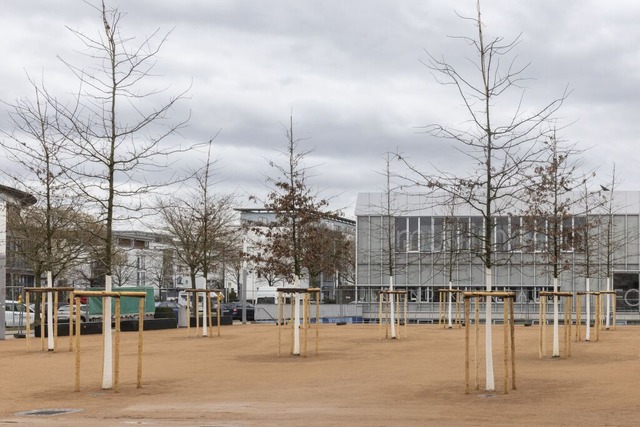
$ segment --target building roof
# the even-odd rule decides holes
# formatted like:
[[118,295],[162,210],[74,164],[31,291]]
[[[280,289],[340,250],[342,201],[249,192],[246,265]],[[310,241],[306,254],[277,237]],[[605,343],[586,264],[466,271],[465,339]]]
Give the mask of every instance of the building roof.
[[[377,216],[389,213],[393,216],[443,216],[450,215],[444,212],[449,209],[439,201],[443,198],[443,193],[424,194],[426,193],[393,194],[391,198],[391,206],[387,208],[387,198],[385,193],[378,192],[374,193],[358,193],[355,211],[355,216]],[[632,214],[640,214],[640,191],[613,191],[612,212],[617,215]],[[478,212],[474,212],[469,205],[461,204],[455,208],[455,216],[480,216]],[[521,201],[513,204],[509,203],[510,207],[501,211],[503,215],[512,214],[516,215],[525,208]],[[609,203],[605,203],[605,205],[593,210],[592,214],[605,214]],[[581,196],[578,192],[568,193],[566,197],[578,200]],[[576,202],[576,209],[583,210],[581,205]],[[606,196],[611,193],[605,192]]]
[[34,205],[37,201],[36,197],[29,193],[10,187],[0,184],[0,194],[5,194],[9,196],[14,200],[19,202],[23,206]]
[[[270,209],[264,208],[236,208],[235,210],[243,214],[254,214],[271,215],[275,215],[274,211]],[[355,226],[356,221],[351,219],[339,216],[327,215],[326,219],[330,221]]]

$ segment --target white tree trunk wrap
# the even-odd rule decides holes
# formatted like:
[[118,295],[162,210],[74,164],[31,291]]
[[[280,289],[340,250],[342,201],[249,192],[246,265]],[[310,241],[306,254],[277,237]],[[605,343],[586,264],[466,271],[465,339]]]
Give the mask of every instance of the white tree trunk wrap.
[[[103,299],[105,318],[103,318],[104,335],[103,348],[103,368],[102,389],[111,389],[113,386],[113,347],[111,321],[111,305],[112,301],[110,296]],[[112,292],[112,278],[110,274],[105,277],[105,292]]]
[[[294,292],[292,296],[293,296],[294,300],[294,325],[293,323],[294,331],[294,338],[293,355],[300,355],[300,297],[299,299],[300,294],[298,292]],[[300,288],[300,282],[297,276],[295,278],[294,285],[296,288]]]
[[586,330],[585,341],[590,341],[590,329],[591,309],[590,305],[591,301],[591,297],[589,293],[590,291],[590,280],[587,276],[586,281],[586,316]]
[[[54,341],[53,306],[53,293],[49,293],[47,300],[47,313],[46,311],[47,333],[48,334],[47,341],[48,351],[54,351],[54,347],[55,345]],[[47,287],[52,289],[53,285],[52,276],[52,272],[48,270],[47,275]],[[27,307],[27,313],[30,308]]]
[[[486,348],[485,352],[486,356],[486,391],[495,391],[494,372],[493,366],[492,343],[492,299],[487,296],[486,307],[486,312],[485,319],[486,317],[485,330],[485,344]],[[491,292],[492,288],[492,272],[491,268],[485,268],[486,291]]]
[[448,304],[448,327],[452,329],[452,283],[453,282],[449,281]]
[[[611,294],[607,293],[605,299],[606,309],[606,315],[605,326],[607,330],[610,328],[611,303]],[[608,293],[612,290],[611,287],[611,278],[607,276],[606,289]]]
[[[202,333],[203,337],[207,337],[208,335],[208,307],[210,302],[210,298],[207,298],[207,294],[203,292],[203,300],[202,329]],[[196,301],[198,299],[197,295],[196,297]]]
[[[395,309],[395,295],[390,292],[388,302],[390,305],[390,318],[391,338],[396,340],[396,331],[395,322],[396,318]],[[389,281],[389,287],[390,291],[394,292],[394,281],[392,276],[390,276]]]
[[[559,325],[558,321],[559,313],[559,299],[557,295],[554,295],[553,300],[554,313],[553,318],[553,344],[552,357],[560,357],[559,346]],[[554,277],[553,280],[553,288],[554,292],[558,292],[558,278]]]

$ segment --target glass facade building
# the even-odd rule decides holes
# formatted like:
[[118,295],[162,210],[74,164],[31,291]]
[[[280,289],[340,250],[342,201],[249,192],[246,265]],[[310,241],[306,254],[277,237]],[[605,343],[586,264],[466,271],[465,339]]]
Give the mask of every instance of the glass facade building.
[[[559,268],[558,282],[560,291],[576,292],[585,290],[588,275],[590,291],[606,290],[608,276],[620,311],[640,313],[639,295],[640,253],[640,192],[614,192],[611,200],[590,211],[588,215],[581,212],[570,212],[557,220],[525,216],[523,206],[514,205],[510,212],[504,211],[492,219],[493,289],[515,291],[519,303],[536,303],[541,290],[552,290],[554,264]],[[438,290],[449,286],[450,281],[454,288],[473,290],[486,288],[485,269],[479,254],[484,244],[485,219],[468,206],[458,205],[453,208],[439,205],[433,196],[420,194],[394,195],[390,204],[385,193],[360,193],[355,212],[357,224],[356,282],[358,299],[364,302],[377,301],[379,289],[388,287],[391,272],[396,288],[408,290],[410,302],[438,302]],[[558,253],[552,253],[551,247],[560,247]]]

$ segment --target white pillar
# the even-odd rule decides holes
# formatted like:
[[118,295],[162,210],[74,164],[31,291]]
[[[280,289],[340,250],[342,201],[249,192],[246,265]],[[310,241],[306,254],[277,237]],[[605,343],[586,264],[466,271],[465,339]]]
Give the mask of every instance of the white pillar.
[[[47,320],[47,335],[48,333],[47,341],[48,351],[54,351],[54,345],[55,347],[54,338],[53,311],[53,302],[54,304],[53,292],[48,293],[46,312]],[[53,288],[52,272],[48,270],[47,275],[47,288]],[[29,309],[27,306],[26,310],[28,313]]]
[[[485,336],[486,374],[486,391],[494,391],[495,389],[492,348],[492,298],[488,297],[487,296],[485,317],[486,321],[485,326]],[[492,272],[491,268],[485,268],[486,291],[491,292],[492,290]]]
[[[103,368],[102,389],[111,389],[113,386],[113,347],[111,321],[111,308],[112,302],[111,297],[105,297],[103,300],[105,317],[103,319],[104,334],[103,349]],[[105,288],[106,292],[112,292],[112,278],[110,274],[105,277]]]

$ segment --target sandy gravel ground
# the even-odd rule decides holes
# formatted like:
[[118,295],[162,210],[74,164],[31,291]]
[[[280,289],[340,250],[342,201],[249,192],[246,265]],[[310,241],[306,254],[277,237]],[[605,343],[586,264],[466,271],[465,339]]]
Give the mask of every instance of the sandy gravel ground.
[[[408,325],[407,337],[396,340],[381,339],[377,325],[320,325],[319,355],[315,355],[314,331],[309,332],[309,357],[290,357],[288,331],[283,331],[282,356],[277,357],[277,327],[273,325],[235,325],[222,328],[221,337],[196,337],[193,329],[189,338],[186,329],[144,332],[143,388],[135,387],[137,333],[122,333],[121,380],[119,391],[101,390],[101,342],[99,336],[82,336],[81,392],[74,392],[74,353],[68,351],[68,338],[59,338],[57,352],[40,351],[40,340],[32,340],[32,350],[27,353],[25,340],[9,339],[0,342],[0,425],[97,426],[153,425],[174,426],[294,426],[531,425],[636,425],[640,416],[640,399],[637,392],[640,382],[640,327],[620,326],[615,330],[602,331],[598,342],[572,342],[572,357],[538,359],[538,328],[516,326],[517,389],[506,395],[502,393],[502,326],[494,326],[496,392],[484,392],[484,372],[481,372],[481,390],[464,395],[464,329],[441,329],[434,325]],[[60,415],[23,415],[23,411],[71,409],[79,411]]]

